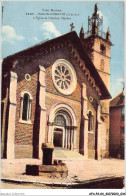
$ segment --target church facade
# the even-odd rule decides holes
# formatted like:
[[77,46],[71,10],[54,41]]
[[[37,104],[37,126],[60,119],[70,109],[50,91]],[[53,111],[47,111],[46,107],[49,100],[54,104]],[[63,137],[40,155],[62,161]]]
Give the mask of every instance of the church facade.
[[72,31],[55,39],[49,40],[5,58],[3,61],[2,70],[2,104],[1,108],[2,115],[1,153],[2,157],[10,159],[17,158],[42,158],[42,152],[41,147],[43,143],[49,142],[53,143],[55,147],[59,147],[78,152],[82,154],[86,157],[100,159],[109,156],[109,100],[111,97],[109,92],[110,84],[110,46],[111,46],[109,29],[106,33],[104,39],[99,33],[99,25],[96,20],[99,16],[97,12],[97,6],[95,6],[94,12],[89,22],[93,21],[87,35],[84,32],[83,28],[81,28],[79,38],[75,31]]

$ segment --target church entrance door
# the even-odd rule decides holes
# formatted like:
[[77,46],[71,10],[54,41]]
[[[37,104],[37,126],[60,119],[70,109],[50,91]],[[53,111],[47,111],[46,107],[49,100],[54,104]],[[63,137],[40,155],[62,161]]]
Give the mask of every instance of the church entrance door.
[[54,131],[54,141],[53,142],[55,147],[64,147],[62,146],[63,140],[63,130],[59,128],[55,128]]
[[60,148],[64,148],[70,150],[75,150],[76,148],[76,131],[77,125],[75,113],[71,107],[67,104],[58,104],[52,108],[50,113],[49,118],[48,124],[49,126],[48,133],[47,138],[48,136],[48,142],[52,142],[53,143],[55,147]]
[[55,147],[60,147],[65,148],[70,150],[72,149],[73,141],[73,136],[72,132],[73,133],[71,129],[71,122],[70,118],[66,112],[60,110],[56,115],[54,119],[53,134],[53,142]]

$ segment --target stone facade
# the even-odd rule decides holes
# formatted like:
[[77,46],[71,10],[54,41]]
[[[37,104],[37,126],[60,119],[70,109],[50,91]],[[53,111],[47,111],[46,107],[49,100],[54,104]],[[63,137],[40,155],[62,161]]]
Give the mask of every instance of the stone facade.
[[[109,155],[109,151],[108,147],[109,143],[109,120],[108,101],[103,101],[110,98],[109,89],[110,82],[109,79],[109,75],[110,47],[107,41],[100,38],[99,37],[86,39],[82,43],[82,39],[77,36],[76,32],[72,32],[20,52],[4,59],[3,61],[2,84],[2,158],[42,158],[42,151],[41,149],[42,143],[51,142],[55,145],[69,150],[73,150],[82,154],[86,157],[100,159]],[[97,51],[99,47],[99,42],[104,42],[106,45],[106,56]],[[101,55],[105,62],[105,72],[101,73],[98,69],[98,65],[101,60]],[[87,47],[87,44],[89,47],[89,41],[91,48]],[[102,107],[102,114],[101,111],[101,105]],[[104,74],[107,79],[104,78]]]

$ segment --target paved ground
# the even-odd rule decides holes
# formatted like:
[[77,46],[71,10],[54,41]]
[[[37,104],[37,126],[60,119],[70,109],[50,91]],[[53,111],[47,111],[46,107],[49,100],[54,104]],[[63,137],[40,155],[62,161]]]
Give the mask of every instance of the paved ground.
[[[41,160],[33,159],[18,159],[12,160],[2,159],[1,162],[1,178],[4,179],[8,179],[16,181],[25,182],[27,182],[42,183],[47,185],[52,183],[53,184],[68,184],[85,181],[92,180],[100,178],[115,177],[121,177],[125,175],[124,166],[125,168],[124,160],[110,159],[104,159],[99,161],[90,159],[86,159],[79,157],[75,159],[73,158],[70,159],[66,158],[62,158],[63,162],[67,164],[68,170],[68,177],[63,179],[61,178],[45,178],[41,176],[29,176],[25,174],[26,163],[27,164],[41,164]],[[7,188],[6,184],[2,183],[2,188]]]
[[12,182],[6,182],[2,181],[1,184],[2,189],[50,189],[50,187],[43,184],[30,184],[20,183],[22,184],[18,183],[19,184]]

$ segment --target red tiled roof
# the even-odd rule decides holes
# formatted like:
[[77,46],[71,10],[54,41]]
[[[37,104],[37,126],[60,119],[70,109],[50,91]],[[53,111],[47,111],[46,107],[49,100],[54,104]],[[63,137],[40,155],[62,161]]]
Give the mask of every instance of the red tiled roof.
[[115,106],[124,106],[125,102],[125,99],[124,92],[123,90],[121,93],[116,96],[116,97],[112,99],[110,103],[110,107]]

